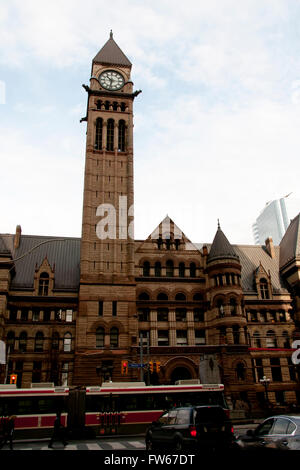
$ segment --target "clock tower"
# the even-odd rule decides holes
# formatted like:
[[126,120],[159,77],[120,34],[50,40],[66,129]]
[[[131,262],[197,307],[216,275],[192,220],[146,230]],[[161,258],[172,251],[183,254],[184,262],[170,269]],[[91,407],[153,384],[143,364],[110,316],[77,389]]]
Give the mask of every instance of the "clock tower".
[[131,80],[131,63],[116,43],[111,32],[109,39],[93,60],[89,86],[83,85],[88,95],[87,114],[83,121],[87,122],[86,152],[84,186],[80,270],[79,309],[76,328],[76,354],[74,368],[73,383],[78,385],[99,384],[103,378],[103,370],[107,370],[112,380],[120,380],[121,368],[121,359],[129,358],[131,346],[135,345],[137,334],[137,324],[135,316],[135,303],[136,293],[134,269],[134,246],[133,213],[134,192],[133,185],[133,100],[141,91],[133,92],[133,84]]

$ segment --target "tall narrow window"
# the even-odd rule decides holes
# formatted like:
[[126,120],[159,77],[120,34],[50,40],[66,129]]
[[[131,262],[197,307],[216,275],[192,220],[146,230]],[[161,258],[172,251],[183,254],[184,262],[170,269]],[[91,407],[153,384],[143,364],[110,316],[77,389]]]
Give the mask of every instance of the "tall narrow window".
[[44,272],[40,274],[39,282],[39,286],[38,295],[45,296],[47,296],[49,291],[49,277],[48,273]]
[[112,316],[117,316],[117,301],[112,301]]
[[15,333],[13,331],[9,331],[7,335],[7,346],[10,348],[10,352],[12,352],[14,351],[15,339]]
[[63,340],[64,348],[64,352],[71,352],[71,349],[72,337],[70,333],[66,333],[64,336],[64,342]]
[[113,151],[114,149],[114,121],[113,119],[109,119],[107,123],[107,150],[109,151]]
[[196,267],[195,263],[190,263],[190,276],[192,277],[196,277]]
[[22,352],[26,352],[27,346],[27,333],[25,332],[21,332],[19,338],[19,350]]
[[37,332],[36,336],[35,337],[35,344],[34,351],[37,352],[42,352],[43,350],[44,334],[41,332]]
[[143,265],[143,276],[149,276],[150,274],[150,263],[147,261],[145,261]]
[[267,348],[277,348],[277,345],[276,336],[273,330],[268,330],[266,336],[266,344]]
[[126,132],[125,122],[124,120],[120,120],[119,122],[119,126],[118,143],[118,149],[120,152],[124,152],[125,150],[125,130]]
[[155,265],[155,275],[156,277],[160,277],[161,275],[161,264],[160,262],[156,262]]
[[166,275],[167,277],[171,277],[173,276],[173,272],[174,268],[173,263],[170,259],[168,262],[167,260],[166,267]]
[[97,118],[96,123],[95,142],[95,149],[97,150],[101,150],[102,148],[102,144],[103,126],[103,122],[102,118]]
[[104,328],[100,327],[96,329],[96,348],[103,348],[104,346],[105,331]]
[[185,265],[182,261],[180,264],[179,262],[179,275],[180,277],[184,277],[185,275]]
[[269,295],[268,283],[266,279],[261,279],[260,282],[260,286],[261,298],[264,299],[268,299],[270,298]]
[[112,348],[116,348],[118,347],[119,339],[119,332],[117,328],[113,327],[110,331],[110,347]]

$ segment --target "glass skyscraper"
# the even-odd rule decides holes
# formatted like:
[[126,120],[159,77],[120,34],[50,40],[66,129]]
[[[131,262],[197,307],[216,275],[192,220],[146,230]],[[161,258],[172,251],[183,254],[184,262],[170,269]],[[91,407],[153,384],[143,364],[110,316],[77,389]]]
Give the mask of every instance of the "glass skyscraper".
[[260,214],[253,225],[253,232],[255,244],[259,245],[263,245],[268,237],[272,237],[274,245],[279,245],[280,242],[289,224],[285,202],[284,198],[280,199],[271,201],[267,203],[265,207]]

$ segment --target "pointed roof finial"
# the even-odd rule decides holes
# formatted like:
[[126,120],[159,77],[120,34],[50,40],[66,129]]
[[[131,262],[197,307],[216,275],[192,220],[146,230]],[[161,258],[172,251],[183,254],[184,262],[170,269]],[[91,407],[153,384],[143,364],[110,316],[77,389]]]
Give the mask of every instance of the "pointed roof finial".
[[219,219],[217,219],[218,221],[218,229],[220,229],[220,224]]
[[113,33],[111,29],[110,32],[110,39],[113,39]]

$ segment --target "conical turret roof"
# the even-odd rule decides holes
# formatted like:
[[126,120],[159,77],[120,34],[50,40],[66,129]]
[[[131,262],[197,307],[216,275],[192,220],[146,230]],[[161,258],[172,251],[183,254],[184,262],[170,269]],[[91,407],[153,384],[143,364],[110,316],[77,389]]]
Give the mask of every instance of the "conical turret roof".
[[116,65],[132,67],[131,63],[114,40],[112,31],[111,30],[109,39],[98,53],[93,60],[93,62],[109,65]]
[[234,249],[221,229],[218,222],[218,229],[214,238],[208,257],[207,262],[214,260],[225,258],[233,258],[236,260],[240,260]]

